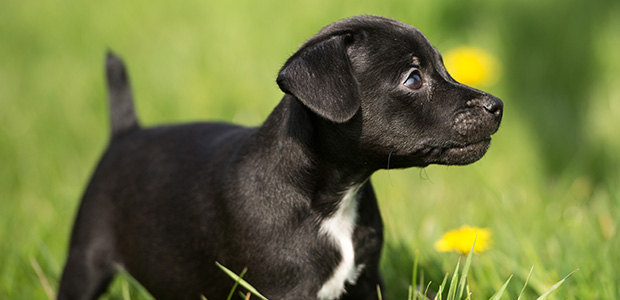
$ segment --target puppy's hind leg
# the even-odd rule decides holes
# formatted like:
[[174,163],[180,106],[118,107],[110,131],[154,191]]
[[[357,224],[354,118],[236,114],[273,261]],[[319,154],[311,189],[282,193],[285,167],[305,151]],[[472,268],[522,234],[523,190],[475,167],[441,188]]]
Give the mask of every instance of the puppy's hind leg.
[[89,196],[92,189],[88,189],[81,206],[73,228],[68,257],[63,272],[58,291],[58,300],[77,300],[96,299],[105,291],[117,270],[114,247],[114,239],[109,227],[110,221],[110,215],[105,205],[105,197],[97,197]]
[[60,300],[85,300],[96,299],[105,292],[114,275],[115,271],[114,267],[110,264],[102,261],[98,261],[88,250],[75,250],[70,253],[62,276],[57,299]]

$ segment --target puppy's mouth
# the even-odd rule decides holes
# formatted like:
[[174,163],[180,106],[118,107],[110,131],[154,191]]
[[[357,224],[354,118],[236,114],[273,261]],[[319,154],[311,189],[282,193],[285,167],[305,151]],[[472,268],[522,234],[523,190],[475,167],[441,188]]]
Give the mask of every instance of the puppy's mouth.
[[490,145],[491,137],[488,136],[474,142],[456,145],[452,145],[440,147],[430,147],[426,149],[430,163],[434,163],[448,165],[464,165],[472,163],[480,159],[487,151]]
[[451,147],[445,148],[445,153],[452,155],[464,155],[471,152],[477,152],[482,151],[486,152],[490,144],[491,139],[490,135],[478,141],[460,146]]

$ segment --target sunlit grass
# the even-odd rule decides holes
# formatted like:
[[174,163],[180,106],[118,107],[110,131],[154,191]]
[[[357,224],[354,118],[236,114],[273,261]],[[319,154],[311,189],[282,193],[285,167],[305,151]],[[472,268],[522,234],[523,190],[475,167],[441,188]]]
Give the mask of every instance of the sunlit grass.
[[[575,57],[559,43],[540,59],[530,61],[533,51],[522,42],[517,50],[503,44],[514,39],[500,35],[506,27],[527,30],[530,23],[523,20],[513,26],[501,14],[511,5],[483,0],[474,12],[487,16],[476,19],[496,22],[496,28],[485,27],[466,14],[468,5],[454,2],[386,1],[313,1],[309,2],[241,1],[231,4],[208,2],[107,1],[97,3],[61,0],[52,2],[4,1],[0,13],[0,243],[0,299],[48,299],[56,288],[66,255],[70,231],[80,197],[94,167],[107,142],[108,129],[103,70],[104,52],[111,47],[126,59],[135,90],[137,110],[144,125],[210,119],[233,121],[248,125],[259,125],[282,96],[275,83],[276,72],[288,56],[320,27],[339,18],[368,12],[397,18],[419,27],[444,55],[461,45],[475,45],[491,54],[502,64],[503,76],[488,90],[503,99],[507,107],[502,124],[483,160],[466,167],[432,166],[422,169],[380,171],[372,179],[385,223],[386,240],[382,263],[387,299],[404,299],[421,291],[437,292],[446,278],[443,290],[447,293],[460,253],[438,253],[433,245],[444,233],[463,224],[475,224],[492,232],[493,247],[474,256],[466,276],[460,270],[458,283],[467,276],[463,298],[471,293],[473,299],[488,299],[501,290],[505,299],[537,299],[560,281],[563,285],[548,297],[562,299],[620,299],[620,268],[617,263],[620,250],[620,168],[618,164],[620,116],[620,68],[617,5],[596,16],[601,22],[590,27],[596,49],[594,63],[600,72],[587,74],[595,78],[593,85],[582,85],[582,73],[555,72],[553,78],[541,77],[551,60],[567,59],[567,65],[578,64],[584,57]],[[562,160],[563,172],[548,172],[547,161],[559,159],[541,150],[553,137],[536,138],[544,130],[531,122],[540,105],[523,105],[526,96],[555,95],[561,89],[519,84],[552,81],[586,90],[581,113],[584,120],[567,120],[589,135],[584,143],[566,151],[575,153],[570,160]],[[107,299],[150,299],[147,293],[125,273],[114,281]],[[544,118],[562,119],[563,104]],[[531,2],[531,12],[548,4]],[[462,31],[445,30],[454,21]],[[414,260],[417,270],[415,279],[410,277]],[[566,1],[555,0],[557,7],[566,7]],[[513,61],[515,52],[527,58]],[[580,269],[564,282],[563,276]],[[510,73],[522,65],[523,72]],[[533,46],[542,41],[528,40]],[[542,105],[549,99],[536,99]]]
[[[429,299],[440,300],[458,300],[481,299],[480,297],[474,296],[470,290],[468,276],[475,250],[475,241],[466,256],[465,262],[461,269],[461,258],[457,262],[453,274],[446,273],[441,283],[436,291],[430,290],[432,282],[426,283],[421,276],[419,282],[416,280],[418,275],[418,252],[415,253],[411,284],[408,289],[408,293],[407,300],[425,300]],[[262,300],[269,300],[250,284],[242,278],[248,270],[245,269],[238,275],[220,264],[216,263],[218,267],[230,277],[235,282],[226,300],[231,300],[240,285],[248,292],[239,294],[242,298],[248,299],[253,295]],[[536,299],[541,300],[546,299],[562,285],[576,270],[562,278]],[[512,274],[498,290],[488,300],[498,300],[502,298],[512,278]],[[517,300],[521,299],[529,281],[532,272],[530,271]],[[377,294],[380,300],[382,300],[382,292],[380,286],[377,286]]]

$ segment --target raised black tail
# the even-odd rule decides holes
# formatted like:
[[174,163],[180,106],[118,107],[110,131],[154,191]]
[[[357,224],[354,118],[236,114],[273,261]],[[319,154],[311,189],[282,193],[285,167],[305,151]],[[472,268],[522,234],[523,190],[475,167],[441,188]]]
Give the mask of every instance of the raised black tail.
[[125,132],[139,128],[139,124],[134,110],[132,93],[131,88],[124,63],[120,58],[110,51],[108,51],[106,59],[106,71],[108,87],[108,96],[110,113],[111,127],[111,134],[113,138]]

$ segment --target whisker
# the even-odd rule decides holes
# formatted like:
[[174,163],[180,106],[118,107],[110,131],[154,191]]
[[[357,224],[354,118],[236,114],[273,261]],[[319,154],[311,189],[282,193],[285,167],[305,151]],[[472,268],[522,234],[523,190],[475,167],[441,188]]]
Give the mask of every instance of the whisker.
[[393,187],[393,184],[391,179],[390,170],[390,164],[391,156],[393,152],[394,151],[391,151],[388,156],[387,165],[387,172],[389,181],[391,186]]

